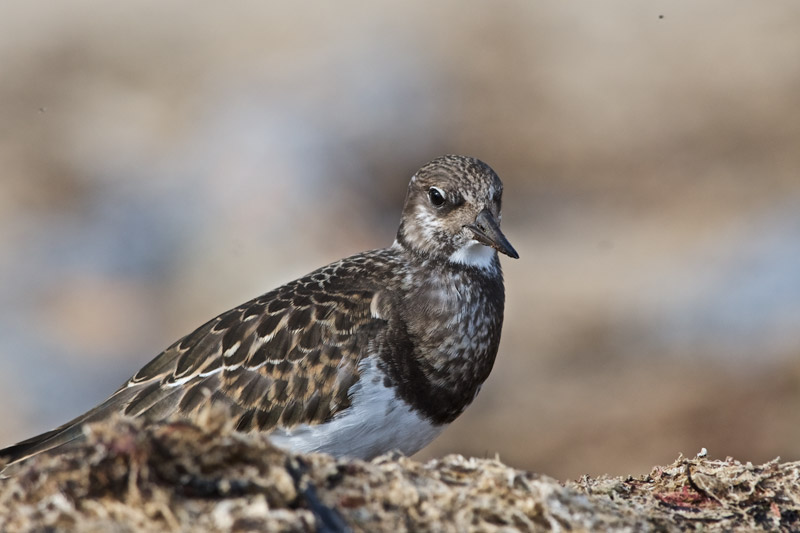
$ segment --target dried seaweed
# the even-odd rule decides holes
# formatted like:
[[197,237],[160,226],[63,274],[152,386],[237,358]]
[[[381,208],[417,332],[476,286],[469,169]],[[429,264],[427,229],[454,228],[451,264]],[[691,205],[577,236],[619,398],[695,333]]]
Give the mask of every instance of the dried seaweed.
[[453,455],[423,464],[399,455],[387,454],[371,462],[337,459],[324,455],[293,455],[274,448],[266,438],[234,432],[223,413],[210,411],[198,426],[177,422],[145,427],[137,420],[121,418],[87,428],[87,442],[57,454],[41,455],[9,469],[10,477],[0,481],[0,531],[134,532],[149,531],[537,531],[663,531],[800,530],[800,463],[771,462],[757,467],[732,460],[680,459],[641,478],[585,478],[565,484],[548,477],[511,468],[496,459],[476,459]]

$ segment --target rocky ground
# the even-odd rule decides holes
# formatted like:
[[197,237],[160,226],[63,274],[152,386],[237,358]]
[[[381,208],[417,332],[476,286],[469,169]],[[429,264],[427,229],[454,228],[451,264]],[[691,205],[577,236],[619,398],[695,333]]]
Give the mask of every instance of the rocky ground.
[[178,422],[146,427],[134,420],[120,419],[87,428],[88,441],[61,454],[45,455],[7,469],[8,478],[0,481],[0,530],[7,532],[30,531],[122,532],[161,531],[691,531],[800,530],[800,462],[782,463],[777,460],[758,466],[729,459],[722,461],[680,457],[671,465],[654,467],[649,475],[633,478],[588,477],[566,482],[509,467],[498,460],[447,456],[424,464],[402,456],[386,455],[369,462],[337,459],[323,455],[294,456],[272,448],[266,439],[232,432],[222,413],[209,413],[200,427]]

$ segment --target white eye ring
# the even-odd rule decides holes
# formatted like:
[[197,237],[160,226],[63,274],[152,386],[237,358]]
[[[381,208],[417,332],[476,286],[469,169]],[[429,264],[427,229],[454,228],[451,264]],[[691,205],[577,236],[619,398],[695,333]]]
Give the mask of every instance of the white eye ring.
[[428,193],[429,199],[435,207],[441,207],[445,203],[447,198],[445,192],[441,189],[434,186],[429,189]]

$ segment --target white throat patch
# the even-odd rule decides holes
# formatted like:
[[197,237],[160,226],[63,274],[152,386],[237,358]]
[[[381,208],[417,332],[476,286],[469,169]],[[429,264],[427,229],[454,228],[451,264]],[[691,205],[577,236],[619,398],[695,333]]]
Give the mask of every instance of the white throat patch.
[[496,253],[494,249],[484,245],[473,239],[449,256],[449,262],[462,264],[486,270],[490,270],[494,269],[494,260]]

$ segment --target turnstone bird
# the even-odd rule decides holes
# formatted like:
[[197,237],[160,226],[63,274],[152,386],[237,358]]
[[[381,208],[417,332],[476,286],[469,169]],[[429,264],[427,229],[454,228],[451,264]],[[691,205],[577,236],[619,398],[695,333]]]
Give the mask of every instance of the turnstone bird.
[[320,452],[368,459],[394,449],[410,455],[428,444],[473,401],[493,366],[499,344],[504,310],[504,285],[497,251],[516,259],[517,253],[500,230],[502,182],[489,166],[475,158],[447,155],[427,163],[411,178],[396,239],[391,247],[361,253],[335,262],[217,316],[159,354],[102,404],[56,429],[1,450],[0,457],[12,462],[84,438],[82,426],[117,413],[158,421],[174,417],[191,420],[208,404],[227,405],[239,432],[267,432],[276,446],[303,452]]

